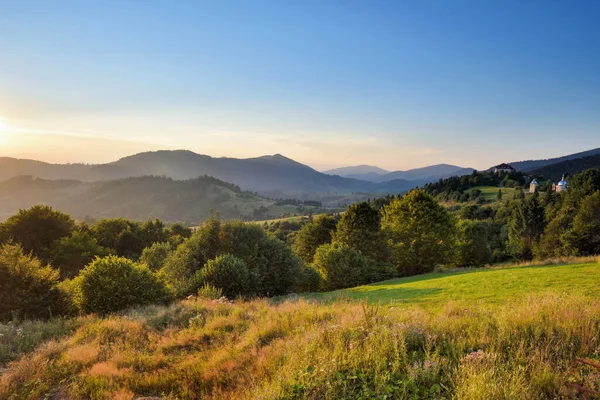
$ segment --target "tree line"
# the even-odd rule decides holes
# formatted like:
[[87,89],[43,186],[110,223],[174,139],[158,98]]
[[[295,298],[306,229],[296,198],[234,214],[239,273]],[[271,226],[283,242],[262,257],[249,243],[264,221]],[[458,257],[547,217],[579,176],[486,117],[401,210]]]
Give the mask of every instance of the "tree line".
[[427,273],[439,267],[479,266],[500,261],[594,254],[600,253],[600,169],[583,171],[571,179],[569,191],[538,193],[490,205],[471,204],[451,210],[442,206],[427,189],[416,189],[403,196],[393,196],[352,205],[342,214],[317,216],[293,222],[280,221],[264,225],[239,221],[222,221],[214,215],[194,231],[179,224],[168,226],[158,220],[150,220],[142,223],[124,219],[101,219],[90,225],[76,222],[68,215],[46,206],[36,206],[19,212],[0,225],[0,321],[17,317],[42,318],[52,315],[95,312],[105,314],[140,304],[163,303],[199,293],[215,293],[229,298],[275,296],[302,292],[340,289],[396,277]]

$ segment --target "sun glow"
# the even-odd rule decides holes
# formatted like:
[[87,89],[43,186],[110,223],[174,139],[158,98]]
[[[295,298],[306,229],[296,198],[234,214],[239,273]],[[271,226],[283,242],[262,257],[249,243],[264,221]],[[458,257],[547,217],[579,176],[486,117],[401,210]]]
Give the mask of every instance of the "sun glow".
[[8,142],[8,127],[6,123],[6,121],[1,115],[0,118],[0,144],[4,144],[4,143]]

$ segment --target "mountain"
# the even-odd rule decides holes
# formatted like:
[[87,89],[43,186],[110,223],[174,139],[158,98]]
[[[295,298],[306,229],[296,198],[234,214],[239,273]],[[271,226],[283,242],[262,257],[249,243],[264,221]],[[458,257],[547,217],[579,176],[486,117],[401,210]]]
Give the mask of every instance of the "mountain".
[[198,223],[210,216],[212,209],[225,219],[236,218],[252,219],[259,217],[271,218],[280,217],[283,212],[296,212],[306,214],[313,212],[323,212],[319,207],[277,205],[275,201],[242,191],[237,186],[206,176],[188,180],[175,180],[165,177],[154,177],[150,176],[93,182],[83,182],[75,180],[49,180],[27,176],[19,176],[0,183],[0,221],[16,213],[19,209],[28,208],[36,204],[47,204],[80,220],[88,216],[95,218],[110,217],[121,217],[139,220],[158,218],[167,221],[178,221],[190,223]]
[[439,164],[430,166],[402,171],[395,171],[381,176],[379,182],[383,182],[400,179],[412,181],[417,180],[434,181],[452,176],[459,176],[471,174],[474,170],[471,168],[465,168],[453,165],[445,164]]
[[539,168],[545,167],[545,166],[558,163],[565,161],[577,159],[600,154],[600,148],[596,148],[591,150],[555,158],[547,159],[535,160],[531,160],[514,162],[508,163],[518,171],[525,172],[529,172]]
[[[164,176],[177,180],[187,180],[206,175],[238,185],[241,189],[257,192],[270,197],[285,197],[299,193],[305,196],[316,193],[334,193],[343,194],[359,192],[382,193],[383,189],[377,183],[321,173],[305,165],[278,154],[270,156],[244,159],[228,158],[215,158],[183,150],[139,153],[111,163],[96,165],[72,164],[63,165],[42,163],[37,161],[6,158],[0,159],[0,181],[19,175],[29,175],[46,179],[73,179],[85,182],[120,179],[130,177],[151,176]],[[397,193],[414,188],[415,184],[401,180],[396,180],[394,186],[386,185],[386,190]]]
[[564,174],[572,175],[574,174],[590,168],[600,168],[600,154],[568,160],[556,163],[532,170],[529,173],[534,176],[547,178],[555,182],[558,182]]
[[377,177],[389,173],[389,171],[383,169],[375,166],[365,165],[355,166],[345,167],[323,171],[323,173],[330,175],[336,175],[344,177],[357,179],[369,181],[377,181]]

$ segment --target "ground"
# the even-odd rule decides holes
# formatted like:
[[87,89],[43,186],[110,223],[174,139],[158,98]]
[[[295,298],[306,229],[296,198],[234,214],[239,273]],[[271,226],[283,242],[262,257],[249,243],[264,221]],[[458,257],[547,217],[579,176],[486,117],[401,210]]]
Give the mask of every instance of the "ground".
[[519,399],[592,398],[593,391],[600,391],[600,376],[596,369],[582,362],[597,362],[600,358],[600,263],[590,258],[569,264],[538,266],[529,265],[438,273],[383,282],[328,294],[316,294],[272,300],[231,301],[193,298],[165,306],[141,307],[103,318],[92,315],[69,319],[56,318],[49,321],[25,321],[0,325],[0,399],[131,399],[144,396],[171,399],[451,399]]

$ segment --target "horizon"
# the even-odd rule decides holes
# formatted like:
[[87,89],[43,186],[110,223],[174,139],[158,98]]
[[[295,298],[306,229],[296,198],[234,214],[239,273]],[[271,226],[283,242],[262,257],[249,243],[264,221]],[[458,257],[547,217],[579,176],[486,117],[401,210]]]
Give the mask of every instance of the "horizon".
[[267,1],[248,3],[240,1],[174,3],[165,1],[127,2],[26,1],[0,4],[0,35],[5,38],[0,76],[0,156],[32,159],[55,163],[105,163],[145,151],[185,149],[214,157],[249,158],[278,153],[320,171],[364,164],[394,171],[445,163],[482,170],[503,162],[552,158],[600,147],[600,81],[596,71],[600,70],[600,32],[596,27],[600,4],[588,0],[574,4],[512,1],[490,4],[467,0],[441,4],[350,1],[307,1],[299,3]]

